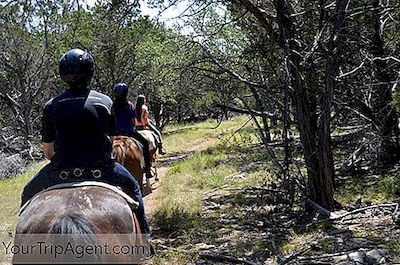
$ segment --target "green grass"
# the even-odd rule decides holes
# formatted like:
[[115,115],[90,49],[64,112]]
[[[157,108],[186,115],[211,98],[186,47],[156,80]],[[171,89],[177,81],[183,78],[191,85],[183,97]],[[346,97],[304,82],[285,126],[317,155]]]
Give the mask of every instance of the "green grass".
[[400,239],[394,238],[390,239],[389,239],[385,242],[384,247],[385,250],[393,254],[398,257],[399,255],[400,257]]
[[[183,161],[176,163],[169,168],[159,193],[160,200],[162,201],[160,211],[169,212],[165,209],[182,209],[189,213],[197,213],[200,209],[200,201],[201,194],[224,185],[235,184],[227,178],[227,177],[241,170],[238,166],[239,159],[238,152],[250,158],[254,156],[254,160],[259,160],[258,154],[254,154],[252,150],[246,150],[246,146],[250,144],[258,141],[255,131],[250,124],[239,132],[233,133],[246,121],[246,117],[237,117],[239,118],[224,122],[216,129],[210,129],[214,124],[207,122],[176,128],[167,128],[167,132],[175,132],[165,137],[165,142],[168,149],[176,150],[180,149],[185,150],[179,143],[185,143],[185,146],[209,139],[217,140],[215,144],[203,151],[196,152],[191,156]],[[232,153],[236,153],[236,157],[232,157]]]
[[214,128],[218,125],[214,120],[209,120],[204,122],[198,123],[189,124],[181,125],[175,124],[167,126],[163,132],[164,144],[169,154],[170,153],[177,153],[186,151],[188,146],[203,142],[207,139],[218,139],[227,135],[231,133],[238,128],[249,119],[245,116],[240,116],[235,118],[228,121],[224,121],[218,128]]
[[[178,126],[171,126],[166,128],[164,140],[165,145],[169,152],[184,152],[189,146],[194,145],[207,140],[213,140],[215,144],[203,151],[198,151],[183,161],[174,164],[170,166],[161,186],[158,193],[158,198],[160,205],[155,214],[155,222],[160,229],[164,231],[174,231],[181,228],[188,227],[193,224],[191,218],[196,216],[202,210],[202,197],[204,193],[222,186],[223,185],[235,185],[235,181],[230,180],[228,177],[239,171],[237,167],[237,160],[233,159],[229,152],[236,152],[251,142],[257,142],[256,132],[252,127],[250,123],[240,131],[236,132],[249,118],[242,116],[231,120],[225,121],[216,129],[212,129],[216,125],[214,121],[209,121],[177,127]],[[251,156],[251,150],[247,154]]]
[[29,180],[44,164],[43,162],[36,167],[32,169],[21,175],[12,177],[8,179],[0,181],[0,208],[2,212],[0,216],[0,234],[9,233],[9,232],[13,233],[15,229],[16,221],[17,223],[19,209],[20,205],[20,198],[23,189],[25,185]]
[[369,202],[375,204],[382,203],[399,197],[400,193],[400,173],[394,173],[381,176],[374,176],[375,179],[371,179],[371,176],[367,176],[355,177],[351,178],[345,182],[345,184],[336,189],[335,197],[338,201],[344,205],[353,203],[359,199],[363,202]]
[[200,212],[202,208],[202,194],[213,189],[220,187],[229,182],[226,177],[237,171],[234,167],[227,164],[228,156],[217,149],[206,149],[208,150],[196,153],[184,161],[176,163],[169,168],[167,174],[164,178],[157,197],[160,202],[160,205],[155,215],[156,224],[162,231],[175,231],[190,226],[191,222],[191,218]]
[[[262,155],[255,153],[249,146],[259,143],[257,133],[251,123],[237,131],[248,119],[247,117],[238,117],[229,121],[225,121],[216,129],[210,129],[216,124],[212,121],[188,125],[181,127],[172,126],[167,128],[164,140],[168,152],[184,152],[189,147],[205,141],[211,140],[211,146],[202,151],[197,151],[182,161],[177,162],[170,166],[158,191],[157,199],[160,203],[153,217],[153,224],[157,230],[155,236],[167,237],[171,234],[179,233],[180,242],[184,245],[204,242],[216,244],[206,231],[215,231],[215,226],[220,214],[241,216],[241,212],[234,208],[226,208],[205,219],[201,215],[204,204],[204,196],[207,192],[218,190],[222,187],[238,187],[244,185],[254,186],[256,182],[261,183],[262,168],[256,169],[256,173],[249,170],[248,175],[256,175],[259,176],[245,180],[232,177],[242,172],[242,170],[249,166],[249,162],[257,162]],[[185,251],[177,249],[171,249],[153,260],[151,264],[187,264],[196,259],[196,248],[190,249],[190,255]],[[242,246],[237,245],[237,251],[244,251],[246,243]],[[254,247],[259,247],[256,243]]]
[[285,255],[289,255],[300,249],[305,246],[309,245],[316,238],[317,238],[318,234],[317,232],[298,234],[297,234],[293,231],[292,230],[287,240],[285,240],[283,244],[279,247],[279,252]]
[[[170,250],[153,260],[151,264],[188,264],[196,258],[196,243],[204,243],[218,245],[217,238],[224,237],[217,232],[221,228],[232,229],[231,225],[225,225],[219,222],[221,215],[238,218],[240,226],[247,222],[243,212],[237,207],[227,205],[212,213],[206,218],[202,215],[204,208],[204,199],[207,193],[231,188],[238,189],[249,187],[261,186],[271,179],[271,163],[258,163],[266,156],[255,146],[260,143],[255,130],[250,123],[239,131],[236,131],[248,120],[242,116],[231,121],[222,123],[221,127],[210,131],[208,123],[196,124],[194,129],[178,132],[182,142],[197,141],[207,139],[216,139],[213,145],[202,151],[197,151],[183,161],[178,162],[170,166],[156,197],[160,204],[155,213],[153,219],[155,237],[168,237],[172,234],[179,234],[177,241],[174,241],[178,249]],[[257,241],[236,235],[235,244],[231,250],[240,256],[249,249],[253,251],[265,252],[265,246],[269,244],[261,241]],[[244,205],[255,201],[239,194],[231,201],[236,204]],[[189,250],[192,255],[180,251],[181,247],[187,245],[195,246]],[[166,141],[177,142],[167,137],[177,138],[174,133],[166,137]],[[239,175],[243,177],[234,177]]]

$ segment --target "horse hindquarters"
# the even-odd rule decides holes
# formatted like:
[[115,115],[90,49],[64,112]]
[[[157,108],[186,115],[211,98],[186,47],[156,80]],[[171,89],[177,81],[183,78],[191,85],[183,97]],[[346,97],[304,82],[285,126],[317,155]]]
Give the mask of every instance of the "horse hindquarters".
[[143,194],[143,186],[144,164],[144,158],[143,153],[141,149],[135,141],[131,138],[127,136],[118,136],[114,138],[113,147],[113,152],[115,156],[117,162],[124,166],[138,182],[140,187]]
[[[14,246],[28,243],[42,241],[67,247],[67,242],[84,246],[92,246],[121,245],[146,245],[141,236],[140,227],[136,217],[129,205],[122,197],[113,191],[100,187],[81,187],[77,188],[60,189],[47,191],[37,195],[26,208],[20,217],[17,226]],[[89,262],[93,263],[110,262],[136,262],[142,257],[131,255],[121,255],[115,252],[108,255],[89,255],[82,257],[77,257],[68,252],[68,255],[60,255],[56,257],[44,253],[40,256],[14,255],[13,263],[29,263],[40,260],[46,263],[53,262]]]

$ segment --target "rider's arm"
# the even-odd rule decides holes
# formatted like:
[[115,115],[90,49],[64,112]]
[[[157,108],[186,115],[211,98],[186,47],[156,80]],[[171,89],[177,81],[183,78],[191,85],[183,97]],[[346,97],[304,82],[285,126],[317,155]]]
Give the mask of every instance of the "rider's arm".
[[136,113],[135,108],[132,102],[128,101],[130,114],[131,122],[134,129],[136,126]]
[[45,156],[48,160],[52,160],[51,159],[53,156],[55,152],[54,151],[54,142],[50,142],[52,143],[43,143],[43,151]]
[[51,100],[46,103],[43,113],[42,122],[42,132],[41,130],[43,147],[44,156],[48,159],[50,160],[53,156],[55,152],[54,149],[54,144],[56,133],[52,112],[52,100]]

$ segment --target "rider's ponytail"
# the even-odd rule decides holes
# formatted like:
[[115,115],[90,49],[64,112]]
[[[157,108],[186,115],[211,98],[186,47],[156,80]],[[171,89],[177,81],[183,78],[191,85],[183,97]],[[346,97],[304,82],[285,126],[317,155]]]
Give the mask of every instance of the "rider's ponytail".
[[145,101],[145,96],[143,95],[139,95],[137,98],[135,106],[136,117],[138,121],[141,121],[142,111],[142,106],[144,105]]

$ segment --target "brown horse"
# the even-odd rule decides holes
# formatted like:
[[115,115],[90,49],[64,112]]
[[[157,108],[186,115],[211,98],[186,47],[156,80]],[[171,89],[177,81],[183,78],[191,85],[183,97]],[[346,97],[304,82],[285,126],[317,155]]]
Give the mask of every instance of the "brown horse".
[[126,136],[115,136],[113,143],[113,153],[117,161],[127,169],[135,178],[138,182],[141,188],[142,193],[143,195],[143,177],[145,170],[145,164],[144,159],[143,152],[136,142],[133,138]]
[[[15,245],[28,242],[30,236],[37,235],[41,235],[43,242],[45,236],[54,236],[46,242],[53,245],[53,241],[58,240],[64,235],[75,236],[80,235],[79,239],[83,238],[87,246],[105,246],[107,243],[109,247],[117,245],[137,245],[143,243],[140,233],[140,227],[128,201],[120,192],[113,190],[102,183],[101,185],[96,184],[92,184],[88,186],[79,186],[53,189],[42,192],[34,196],[32,200],[24,207],[17,224],[16,231]],[[89,261],[106,262],[137,262],[137,259],[131,255],[123,255],[119,252],[109,248],[109,255],[105,255],[105,251],[101,253],[99,248],[97,253],[88,253]],[[13,262],[20,263],[26,263],[31,257],[24,255],[14,255]],[[68,253],[61,261],[71,261],[75,262],[81,260],[74,257],[73,253]],[[53,258],[55,262],[59,262],[52,253],[51,257],[42,257],[41,260],[48,261]],[[64,248],[67,247],[64,240]],[[38,257],[32,258],[36,261]],[[82,237],[84,234],[86,238]],[[130,235],[127,237],[123,235]]]

